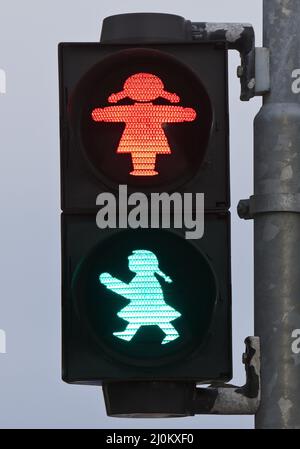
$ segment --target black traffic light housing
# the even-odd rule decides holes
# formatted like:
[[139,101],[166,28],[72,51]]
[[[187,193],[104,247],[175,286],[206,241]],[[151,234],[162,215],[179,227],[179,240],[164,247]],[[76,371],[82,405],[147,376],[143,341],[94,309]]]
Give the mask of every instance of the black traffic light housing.
[[[192,24],[177,16],[154,14],[130,14],[104,19],[101,43],[62,43],[59,47],[62,217],[63,379],[70,383],[103,385],[108,413],[112,415],[130,416],[130,410],[119,395],[120,389],[134,400],[143,391],[156,392],[144,413],[154,416],[156,411],[164,409],[167,416],[191,415],[182,401],[196,383],[226,382],[232,377],[231,332],[230,215],[228,211],[230,206],[227,55],[227,44],[224,40],[202,43],[193,41]],[[106,263],[110,272],[130,281],[123,265],[114,267],[112,256],[117,254],[118,241],[124,253],[136,249],[134,243],[143,242],[143,250],[161,246],[161,262],[164,266],[169,243],[170,266],[168,274],[181,280],[181,297],[188,302],[180,307],[177,294],[172,295],[172,306],[183,315],[189,304],[197,310],[189,310],[190,323],[186,326],[178,318],[176,326],[185,341],[182,347],[175,342],[169,345],[171,355],[165,354],[164,349],[150,357],[153,347],[146,351],[147,335],[154,341],[160,341],[162,335],[146,333],[146,339],[138,332],[134,339],[139,357],[112,337],[112,333],[121,323],[116,316],[122,306],[110,297],[94,279],[98,278]],[[91,113],[94,108],[107,106],[107,98],[122,88],[133,67],[135,72],[156,70],[168,92],[176,92],[183,107],[193,107],[198,114],[195,123],[181,124],[178,128],[167,125],[164,130],[173,151],[172,158],[158,157],[160,175],[152,180],[133,180],[128,174],[131,167],[130,155],[116,156],[114,149],[124,130],[120,125],[92,123]],[[117,193],[120,184],[127,184],[129,192],[142,192],[149,195],[153,192],[205,193],[205,232],[202,240],[190,241],[184,240],[184,231],[176,229],[164,230],[99,230],[96,225],[96,197],[103,192]],[[206,325],[201,312],[201,278],[208,289],[210,300],[204,296],[209,311]],[[197,337],[197,319],[206,330],[204,335]],[[160,407],[157,397],[164,401],[173,397],[174,401]],[[190,286],[185,295],[183,286],[184,273]],[[197,269],[201,264],[207,279]],[[125,98],[121,104],[131,105],[131,101]],[[165,100],[161,99],[154,104],[165,105]],[[116,317],[110,328],[110,317]],[[147,243],[147,232],[152,243]],[[188,272],[191,260],[191,278]]]

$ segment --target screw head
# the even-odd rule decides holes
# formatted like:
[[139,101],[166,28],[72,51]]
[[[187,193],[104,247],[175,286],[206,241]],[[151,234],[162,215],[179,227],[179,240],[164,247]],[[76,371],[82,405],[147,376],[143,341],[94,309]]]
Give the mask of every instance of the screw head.
[[244,70],[243,65],[242,67],[241,65],[237,67],[237,77],[240,78],[243,76]]

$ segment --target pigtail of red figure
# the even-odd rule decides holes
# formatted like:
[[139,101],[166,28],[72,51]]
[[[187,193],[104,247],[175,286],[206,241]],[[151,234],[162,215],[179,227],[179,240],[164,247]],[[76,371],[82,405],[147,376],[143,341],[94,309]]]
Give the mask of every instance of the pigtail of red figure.
[[110,103],[114,103],[114,104],[122,100],[127,97],[127,93],[124,91],[122,91],[118,93],[114,93],[108,98],[108,102]]
[[160,95],[161,97],[171,102],[172,103],[176,103],[180,102],[180,97],[174,93],[170,93],[166,91],[162,91]]

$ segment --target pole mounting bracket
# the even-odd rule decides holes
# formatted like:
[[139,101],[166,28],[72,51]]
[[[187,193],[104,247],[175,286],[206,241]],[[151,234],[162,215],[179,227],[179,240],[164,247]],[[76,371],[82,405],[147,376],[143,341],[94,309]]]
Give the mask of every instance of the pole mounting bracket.
[[245,341],[246,347],[246,351],[243,355],[243,362],[245,366],[246,376],[246,384],[241,387],[228,384],[214,384],[207,388],[196,388],[194,400],[194,410],[195,414],[211,414],[234,415],[252,415],[256,413],[259,407],[261,398],[260,361],[260,341],[259,337],[248,337]]
[[253,219],[256,215],[261,214],[281,212],[300,213],[300,194],[294,194],[289,193],[285,194],[271,194],[259,195],[251,196],[249,200],[241,200],[238,205],[237,209],[239,217],[242,219],[249,220]]
[[255,62],[256,51],[255,50],[255,35],[253,27],[251,24],[239,23],[220,23],[198,22],[192,22],[192,36],[195,41],[210,42],[223,42],[227,43],[229,49],[233,49],[239,51],[241,58],[241,65],[238,67],[237,74],[240,79],[241,85],[241,101],[248,101],[256,95]]
[[269,49],[265,48],[255,48],[255,33],[252,25],[244,23],[224,23],[192,22],[192,36],[195,41],[210,42],[225,42],[230,50],[231,49],[239,51],[241,59],[241,64],[237,69],[237,75],[240,79],[241,85],[241,95],[240,97],[242,101],[248,101],[255,96],[263,95],[270,91],[270,62],[269,64],[270,54]]

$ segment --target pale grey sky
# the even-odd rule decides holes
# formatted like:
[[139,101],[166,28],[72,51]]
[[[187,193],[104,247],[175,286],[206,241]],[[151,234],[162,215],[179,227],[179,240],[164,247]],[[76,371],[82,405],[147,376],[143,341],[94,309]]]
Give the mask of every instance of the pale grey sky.
[[[0,96],[0,164],[1,238],[0,327],[7,332],[7,355],[0,354],[0,428],[215,428],[253,428],[253,417],[199,416],[177,420],[119,420],[106,417],[102,393],[99,388],[66,385],[61,381],[60,362],[60,206],[57,45],[61,41],[82,41],[93,42],[99,40],[102,19],[109,15],[125,12],[160,12],[178,14],[194,21],[245,22],[252,23],[256,29],[257,45],[261,45],[262,24],[262,0],[252,0],[251,8],[239,0],[153,0],[135,1],[65,0],[37,1],[0,0],[0,68],[5,70],[7,78],[7,93]],[[233,320],[234,382],[241,385],[245,379],[241,358],[244,347],[244,338],[253,334],[253,293],[252,222],[239,221],[236,212],[237,201],[252,194],[252,130],[253,118],[259,109],[261,100],[257,98],[248,103],[241,103],[239,99],[239,82],[236,76],[236,67],[239,63],[238,53],[231,52],[229,72],[230,86],[232,239]]]

